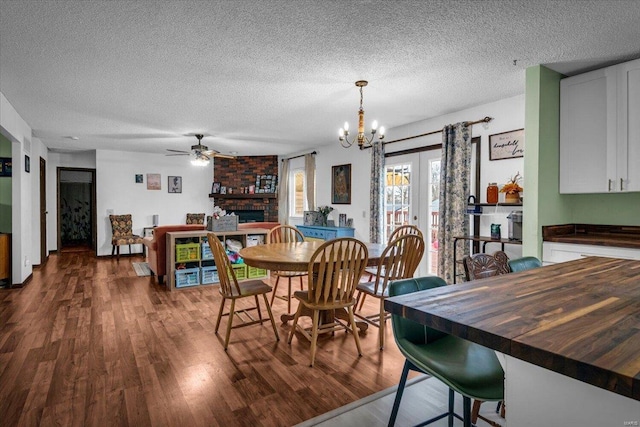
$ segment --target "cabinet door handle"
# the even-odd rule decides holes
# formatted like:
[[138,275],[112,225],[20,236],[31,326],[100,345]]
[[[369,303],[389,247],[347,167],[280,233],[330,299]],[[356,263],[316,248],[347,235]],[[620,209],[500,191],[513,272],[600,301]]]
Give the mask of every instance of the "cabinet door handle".
[[610,178],[608,181],[608,191],[611,192],[612,181]]
[[620,178],[620,190],[623,191],[623,180],[624,182],[623,178]]

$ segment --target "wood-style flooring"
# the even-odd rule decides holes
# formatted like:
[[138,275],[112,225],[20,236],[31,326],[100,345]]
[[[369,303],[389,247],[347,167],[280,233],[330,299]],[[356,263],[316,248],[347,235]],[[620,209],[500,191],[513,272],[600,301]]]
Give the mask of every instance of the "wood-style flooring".
[[[384,352],[378,350],[377,327],[361,336],[363,356],[358,358],[353,337],[343,332],[321,339],[314,368],[309,367],[309,343],[299,334],[289,346],[285,341],[291,325],[281,325],[280,315],[286,312],[286,301],[275,299],[273,308],[281,338],[277,343],[269,323],[232,330],[228,352],[223,351],[222,342],[226,319],[222,320],[220,335],[213,334],[220,299],[216,285],[168,293],[153,277],[137,277],[130,263],[143,260],[140,256],[115,258],[96,258],[86,253],[53,254],[44,266],[34,271],[33,278],[24,288],[0,290],[0,425],[128,426],[290,426],[397,384],[404,360],[396,347],[389,327]],[[378,304],[370,297],[364,307],[375,313]],[[281,281],[278,293],[286,293],[286,282]]]

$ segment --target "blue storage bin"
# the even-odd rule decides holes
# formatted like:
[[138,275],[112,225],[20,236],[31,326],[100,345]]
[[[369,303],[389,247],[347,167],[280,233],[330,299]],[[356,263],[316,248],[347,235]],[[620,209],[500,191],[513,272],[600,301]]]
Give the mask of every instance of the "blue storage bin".
[[188,269],[181,269],[175,271],[176,281],[176,288],[186,287],[191,286],[195,286],[200,284],[200,268],[192,268]]
[[201,283],[203,284],[207,284],[218,283],[219,281],[217,270],[218,269],[214,266],[209,266],[211,267],[202,267],[201,270]]

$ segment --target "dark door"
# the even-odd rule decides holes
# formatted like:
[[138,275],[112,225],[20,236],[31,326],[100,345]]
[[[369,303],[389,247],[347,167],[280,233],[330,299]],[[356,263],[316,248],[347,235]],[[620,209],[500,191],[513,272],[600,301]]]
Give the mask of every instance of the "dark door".
[[58,217],[57,238],[59,251],[76,251],[91,250],[95,253],[97,242],[96,195],[95,169],[73,168],[67,168],[59,167],[57,175],[57,197]]
[[45,264],[48,258],[47,237],[47,220],[46,199],[46,161],[40,156],[40,265]]

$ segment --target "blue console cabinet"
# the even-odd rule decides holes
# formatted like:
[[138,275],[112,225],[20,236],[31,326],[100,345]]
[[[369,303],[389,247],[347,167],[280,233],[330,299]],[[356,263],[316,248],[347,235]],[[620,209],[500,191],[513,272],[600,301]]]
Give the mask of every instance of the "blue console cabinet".
[[354,228],[346,227],[335,227],[313,226],[306,226],[298,225],[297,227],[300,232],[307,238],[317,239],[324,240],[331,240],[340,237],[354,237]]

